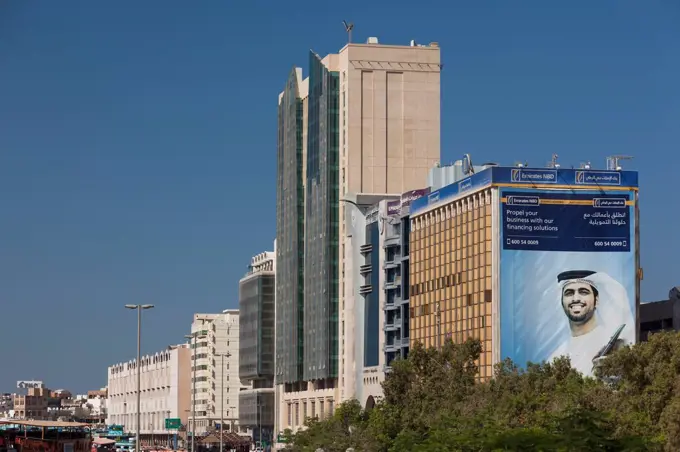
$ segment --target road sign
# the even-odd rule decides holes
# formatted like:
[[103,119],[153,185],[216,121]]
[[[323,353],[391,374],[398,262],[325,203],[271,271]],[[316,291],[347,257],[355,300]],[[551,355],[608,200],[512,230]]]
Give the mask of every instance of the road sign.
[[280,432],[277,436],[277,442],[280,443],[285,443],[287,442],[287,438],[282,434]]
[[166,418],[165,421],[165,429],[168,430],[177,430],[180,428],[181,424],[181,419],[177,418]]

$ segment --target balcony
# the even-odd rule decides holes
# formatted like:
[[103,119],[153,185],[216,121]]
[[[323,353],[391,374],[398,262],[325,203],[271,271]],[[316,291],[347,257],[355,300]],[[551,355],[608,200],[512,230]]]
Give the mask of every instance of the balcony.
[[384,287],[385,290],[393,290],[399,288],[401,285],[401,276],[395,276],[393,280],[389,280],[385,282]]
[[394,292],[389,292],[384,304],[383,309],[386,311],[391,311],[398,310],[401,306],[401,298],[398,296],[393,296]]
[[383,269],[389,269],[396,268],[400,266],[400,259],[398,260],[386,260],[383,265]]
[[400,317],[396,317],[391,320],[387,320],[383,328],[384,331],[395,331],[401,329],[401,319]]
[[400,246],[401,242],[401,237],[397,235],[393,236],[384,238],[384,243],[383,247],[385,248],[397,246]]
[[386,340],[386,341],[383,347],[383,352],[388,353],[392,352],[396,352],[400,347],[400,341],[398,340],[392,339],[390,340]]

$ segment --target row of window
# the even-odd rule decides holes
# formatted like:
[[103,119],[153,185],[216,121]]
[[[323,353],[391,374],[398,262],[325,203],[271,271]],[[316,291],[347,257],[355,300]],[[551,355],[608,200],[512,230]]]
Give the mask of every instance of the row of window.
[[[170,360],[170,352],[162,353],[153,356],[143,357],[141,361],[142,367],[163,362],[166,362]],[[117,374],[124,371],[136,368],[136,361],[132,361],[127,363],[114,365],[111,369],[111,374]]]
[[[411,296],[416,296],[439,290],[456,286],[484,278],[488,275],[484,275],[486,274],[476,275],[470,270],[469,270],[451,274],[422,282],[416,282],[410,286],[410,290]],[[411,281],[417,281],[419,275],[411,274]]]
[[446,222],[460,224],[468,223],[478,218],[483,215],[491,215],[491,190],[474,194],[466,198],[458,200],[421,215],[411,218],[411,231],[419,231],[424,230],[428,231],[428,235],[438,230],[442,230],[442,223],[446,224]]
[[[307,401],[297,402],[292,402],[287,404],[287,413],[288,427],[294,427],[302,425],[307,418],[317,418],[322,419],[328,416],[332,416],[334,411],[334,403],[332,399],[326,401],[322,400],[315,401],[313,400],[309,402],[310,409],[308,412],[308,405]],[[327,402],[327,411],[326,409],[325,402]],[[300,410],[302,407],[302,412]],[[302,419],[300,416],[302,414]]]
[[483,192],[441,207],[413,219],[412,224],[410,258],[411,262],[410,337],[411,342],[420,341],[427,347],[440,346],[442,341],[448,338],[460,344],[471,336],[482,341],[484,351],[480,357],[478,379],[488,378],[492,373],[491,338],[492,331],[491,318],[491,303],[493,299],[491,258],[492,244],[490,192]]
[[422,250],[412,253],[411,257],[412,263],[412,272],[416,273],[424,271],[431,268],[445,264],[449,264],[457,266],[458,271],[492,264],[491,259],[492,244],[490,240],[483,240],[481,241],[475,241],[465,246],[457,247],[452,242],[443,242],[438,245],[429,246]]

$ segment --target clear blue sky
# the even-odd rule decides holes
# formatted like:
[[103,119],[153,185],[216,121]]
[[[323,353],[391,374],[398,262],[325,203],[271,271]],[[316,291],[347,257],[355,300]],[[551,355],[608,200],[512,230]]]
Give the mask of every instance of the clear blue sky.
[[587,160],[602,166],[608,153],[632,154],[636,158],[626,166],[641,171],[643,300],[664,298],[673,284],[680,284],[678,173],[680,166],[680,3],[674,0],[547,1],[345,1],[340,3],[253,1],[249,2],[156,0],[103,2],[66,0],[33,2],[0,0],[0,339],[1,343],[0,390],[11,391],[17,379],[43,379],[49,387],[66,387],[81,391],[106,385],[106,366],[135,356],[135,314],[122,308],[125,303],[154,303],[158,307],[145,316],[143,352],[150,352],[183,340],[194,312],[214,312],[237,306],[237,284],[252,254],[271,249],[275,230],[276,99],[293,64],[306,68],[309,47],[321,54],[337,51],[347,40],[340,20],[355,21],[355,41],[376,35],[384,43],[439,42],[442,48],[442,154],[446,163],[469,151],[475,160],[510,164],[519,159],[541,167],[555,151],[564,166]]

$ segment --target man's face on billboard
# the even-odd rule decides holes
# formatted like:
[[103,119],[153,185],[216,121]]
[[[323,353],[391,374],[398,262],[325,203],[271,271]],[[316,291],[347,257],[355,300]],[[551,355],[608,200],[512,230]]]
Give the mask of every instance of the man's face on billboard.
[[575,282],[565,285],[562,292],[562,303],[564,311],[571,322],[578,323],[585,323],[594,315],[597,298],[592,286],[583,282]]

